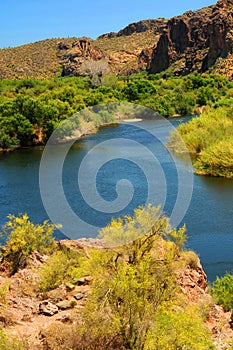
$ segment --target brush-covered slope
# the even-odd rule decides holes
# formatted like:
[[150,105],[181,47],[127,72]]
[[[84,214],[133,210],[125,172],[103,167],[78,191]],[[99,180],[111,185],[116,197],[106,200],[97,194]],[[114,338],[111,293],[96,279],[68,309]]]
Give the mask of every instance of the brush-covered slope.
[[0,78],[4,79],[32,77],[44,77],[74,75],[79,75],[83,72],[82,65],[89,61],[100,61],[108,65],[108,70],[114,73],[127,75],[144,69],[151,73],[158,73],[168,69],[177,75],[185,75],[195,71],[201,72],[214,71],[232,79],[233,27],[233,0],[219,0],[217,4],[195,11],[189,11],[180,16],[174,17],[168,20],[162,18],[145,20],[129,25],[117,33],[112,32],[102,35],[95,40],[87,38],[50,39],[14,48],[0,49]]

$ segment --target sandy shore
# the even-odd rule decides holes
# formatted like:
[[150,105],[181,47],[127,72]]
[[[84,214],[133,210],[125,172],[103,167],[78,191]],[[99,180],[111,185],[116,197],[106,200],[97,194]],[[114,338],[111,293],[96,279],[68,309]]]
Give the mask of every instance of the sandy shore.
[[139,122],[144,120],[140,118],[135,118],[133,119],[127,119],[119,120],[119,122],[130,122],[128,123],[133,122]]

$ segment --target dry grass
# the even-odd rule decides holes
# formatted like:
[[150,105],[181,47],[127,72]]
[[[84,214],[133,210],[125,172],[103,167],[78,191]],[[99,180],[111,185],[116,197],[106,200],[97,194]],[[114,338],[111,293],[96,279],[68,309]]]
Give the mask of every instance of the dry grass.
[[13,48],[1,49],[0,52],[0,79],[8,79],[29,78],[33,77],[40,78],[45,78],[54,76],[59,74],[60,70],[60,60],[57,48],[58,43],[61,41],[69,44],[74,41],[74,37],[69,39],[49,39]]

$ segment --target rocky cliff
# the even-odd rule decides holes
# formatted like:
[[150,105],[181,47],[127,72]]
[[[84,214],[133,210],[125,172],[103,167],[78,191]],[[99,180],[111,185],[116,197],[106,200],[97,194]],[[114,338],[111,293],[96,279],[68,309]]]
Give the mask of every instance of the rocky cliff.
[[144,20],[134,23],[132,23],[127,26],[123,29],[116,33],[115,32],[111,32],[106,34],[101,35],[98,39],[103,39],[117,37],[125,36],[129,36],[133,34],[134,33],[140,33],[145,32],[149,30],[154,30],[154,32],[161,33],[166,26],[168,21],[166,19],[162,18],[157,18],[159,19],[152,19]]
[[159,73],[169,68],[178,75],[184,75],[194,71],[202,72],[213,70],[232,79],[233,75],[232,64],[233,40],[233,0],[219,0],[216,4],[194,12],[190,11],[169,20],[161,18],[144,20],[130,24],[117,33],[112,32],[102,35],[95,40],[87,38],[51,39],[14,48],[0,50],[0,78],[9,78],[49,77],[60,75],[80,75],[82,63],[89,60],[94,61],[104,60],[114,74],[127,75],[144,69],[151,73]]
[[214,65],[219,58],[226,58],[233,50],[233,0],[220,0],[216,5],[201,9],[195,12],[189,11],[181,16],[175,17],[169,20],[157,44],[154,48],[151,61],[148,67],[149,73],[157,73],[167,69],[173,65],[174,69],[177,74],[187,74],[194,71],[205,72]]
[[91,60],[96,61],[101,60],[104,56],[102,51],[97,47],[93,43],[91,39],[87,38],[83,38],[72,41],[74,42],[70,45],[68,45],[62,41],[58,43],[58,48],[62,63],[62,76],[73,75],[80,75],[82,72],[82,65],[85,61],[89,61]]

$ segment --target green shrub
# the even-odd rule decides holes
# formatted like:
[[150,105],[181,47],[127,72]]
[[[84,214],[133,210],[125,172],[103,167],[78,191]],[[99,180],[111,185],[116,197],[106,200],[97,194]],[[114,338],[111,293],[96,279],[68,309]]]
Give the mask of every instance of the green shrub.
[[233,178],[233,137],[229,137],[227,140],[221,141],[205,149],[202,153],[200,158],[195,162],[195,166],[197,170],[197,172],[201,174],[205,174],[213,176],[219,176],[229,178]]
[[23,350],[28,349],[27,345],[26,343],[19,340],[15,337],[11,337],[5,334],[1,328],[0,331],[0,350]]
[[172,133],[169,141],[168,146],[174,149],[176,152],[181,153],[187,151],[195,155],[194,160],[194,165],[197,172],[199,174],[215,176],[220,176],[228,178],[233,178],[233,116],[232,118],[233,113],[230,107],[220,107],[216,109],[212,108],[205,110],[201,116],[193,119],[186,124],[182,124],[177,129],[186,146],[186,150],[176,133]]
[[77,251],[73,250],[63,247],[62,249],[54,252],[41,267],[39,272],[39,276],[38,287],[40,291],[46,292],[52,290],[56,288],[63,283],[67,282],[76,283],[81,276],[79,273],[79,261],[80,255]]
[[213,284],[210,291],[215,301],[224,308],[225,311],[228,311],[233,310],[233,275],[232,275],[228,273],[226,275],[221,278],[217,277],[216,281]]
[[175,350],[179,349],[196,350],[207,350],[216,349],[210,338],[210,334],[206,327],[203,326],[203,321],[197,308],[190,306],[184,310],[179,307],[175,307],[170,303],[164,303],[155,315],[154,323],[151,329],[146,342],[145,350]]
[[19,268],[25,266],[27,257],[34,251],[37,251],[43,253],[54,245],[54,241],[53,234],[55,225],[51,224],[46,221],[42,224],[38,224],[36,225],[29,221],[29,217],[25,214],[18,217],[11,215],[8,216],[9,220],[3,227],[3,232],[6,239],[6,247],[3,247],[1,252],[3,257],[12,264],[12,273],[16,272]]

